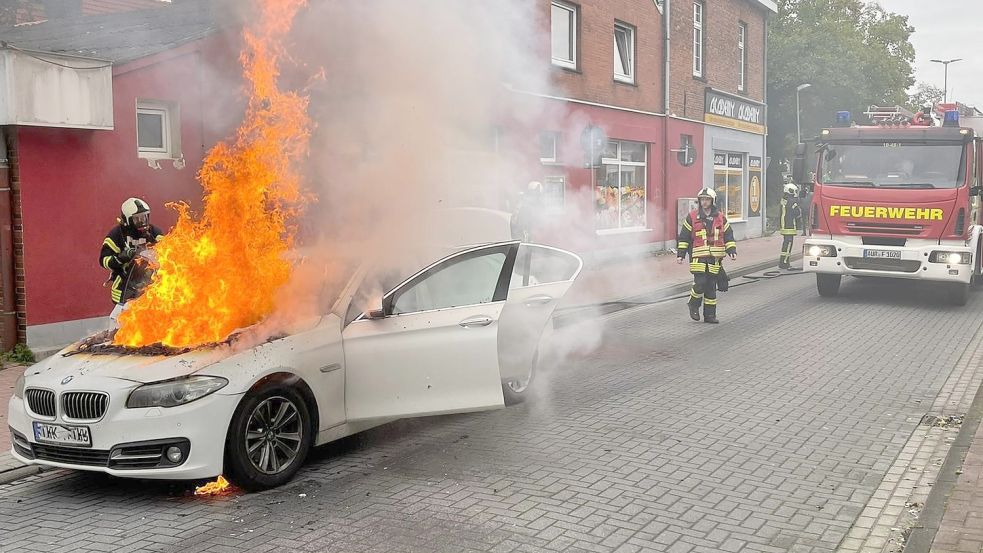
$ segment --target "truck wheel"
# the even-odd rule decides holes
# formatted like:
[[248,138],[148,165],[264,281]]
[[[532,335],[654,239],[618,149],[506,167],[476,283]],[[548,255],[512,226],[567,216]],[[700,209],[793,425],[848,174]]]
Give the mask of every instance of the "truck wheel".
[[819,295],[823,297],[835,297],[838,293],[841,281],[841,275],[817,273],[817,287]]
[[950,283],[947,292],[948,300],[950,304],[958,306],[963,306],[967,304],[969,296],[970,287],[970,283]]

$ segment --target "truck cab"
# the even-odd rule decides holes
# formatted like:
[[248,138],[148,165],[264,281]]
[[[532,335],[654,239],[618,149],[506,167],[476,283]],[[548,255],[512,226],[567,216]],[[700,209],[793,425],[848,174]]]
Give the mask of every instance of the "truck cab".
[[971,283],[981,275],[981,180],[983,143],[972,128],[959,126],[958,111],[944,110],[939,117],[904,112],[901,108],[872,108],[868,113],[877,125],[842,124],[849,117],[839,116],[840,125],[822,130],[814,145],[801,148],[794,171],[796,180],[804,180],[805,158],[814,156],[814,172],[810,178],[813,194],[810,209],[810,235],[803,245],[803,270],[816,273],[819,295],[829,297],[838,294],[842,276],[871,276],[935,281],[946,287],[951,304],[965,305]]

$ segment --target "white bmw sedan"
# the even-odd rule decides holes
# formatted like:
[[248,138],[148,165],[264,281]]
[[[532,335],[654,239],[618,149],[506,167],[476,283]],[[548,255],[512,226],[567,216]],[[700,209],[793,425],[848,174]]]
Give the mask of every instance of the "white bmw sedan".
[[286,483],[299,469],[311,448],[398,418],[493,409],[522,399],[533,379],[540,341],[557,303],[581,271],[583,260],[568,251],[532,244],[505,242],[464,248],[429,265],[384,294],[380,303],[367,310],[357,299],[373,295],[363,271],[353,279],[331,308],[299,331],[246,348],[228,344],[171,354],[75,344],[29,368],[18,382],[8,408],[13,456],[24,463],[103,472],[122,477],[162,479],[202,479],[224,474],[235,484],[254,491]]

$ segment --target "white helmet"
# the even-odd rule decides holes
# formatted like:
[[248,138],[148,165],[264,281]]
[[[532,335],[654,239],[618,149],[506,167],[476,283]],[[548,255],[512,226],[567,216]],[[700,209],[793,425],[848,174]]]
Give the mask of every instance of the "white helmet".
[[706,197],[711,199],[714,204],[717,196],[716,193],[713,189],[708,187],[703,187],[697,195],[697,199],[698,198]]
[[784,192],[788,194],[794,195],[798,195],[798,188],[795,184],[791,183],[789,183],[784,186]]
[[150,207],[146,202],[138,198],[129,198],[121,205],[121,216],[120,221],[123,226],[142,231],[150,230]]

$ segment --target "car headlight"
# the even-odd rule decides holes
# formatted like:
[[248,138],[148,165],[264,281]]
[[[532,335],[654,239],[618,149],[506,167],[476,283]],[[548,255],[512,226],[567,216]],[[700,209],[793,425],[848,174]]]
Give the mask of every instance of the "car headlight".
[[25,376],[21,375],[16,381],[14,386],[13,393],[13,397],[23,399],[24,395],[25,383]]
[[806,247],[806,252],[809,257],[836,257],[836,250],[834,246],[826,245],[814,245]]
[[189,403],[202,398],[222,388],[228,384],[228,380],[224,378],[211,376],[192,376],[178,379],[143,385],[134,390],[129,396],[126,403],[126,408],[173,407]]
[[972,255],[968,252],[955,252],[933,251],[930,257],[930,262],[936,263],[955,264],[970,264],[972,261]]

